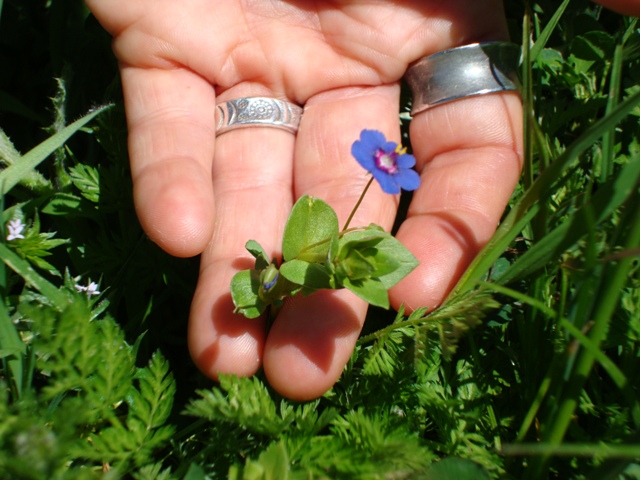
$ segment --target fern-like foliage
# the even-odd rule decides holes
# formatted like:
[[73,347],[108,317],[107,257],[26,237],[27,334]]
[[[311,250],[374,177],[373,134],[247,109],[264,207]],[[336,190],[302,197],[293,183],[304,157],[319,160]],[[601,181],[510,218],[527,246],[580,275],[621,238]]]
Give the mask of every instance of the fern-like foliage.
[[451,299],[438,310],[438,314],[431,321],[436,328],[442,349],[442,353],[448,360],[455,354],[459,340],[469,331],[480,324],[489,311],[499,308],[502,305],[494,299],[488,292],[481,290],[475,290]]
[[398,358],[408,347],[407,341],[410,341],[414,336],[419,334],[422,330],[416,327],[415,322],[425,317],[427,308],[416,309],[407,319],[404,315],[404,307],[402,306],[398,312],[393,323],[376,334],[376,340],[372,346],[366,348],[367,352],[362,370],[365,375],[373,375],[393,377],[397,370],[398,364]]
[[83,197],[93,203],[98,203],[100,199],[100,176],[97,168],[90,165],[79,164],[69,169],[69,175],[72,183],[80,192]]
[[[154,354],[146,367],[136,369],[134,350],[125,340],[123,332],[111,317],[93,321],[87,298],[76,292],[73,301],[61,312],[51,307],[22,303],[20,307],[22,318],[33,322],[36,335],[30,346],[35,355],[37,371],[42,372],[38,382],[43,384],[37,401],[30,401],[28,395],[10,409],[4,400],[0,409],[0,422],[7,427],[0,430],[0,468],[12,473],[8,478],[60,479],[67,478],[94,478],[86,475],[96,466],[113,473],[99,478],[117,478],[128,471],[153,463],[153,453],[168,442],[174,432],[174,426],[167,423],[172,407],[176,387],[168,363],[159,352]],[[31,474],[23,472],[24,465],[38,465]],[[140,476],[149,470],[140,470]]]
[[408,478],[424,470],[434,459],[434,454],[422,446],[417,436],[411,434],[394,415],[382,415],[368,414],[360,410],[349,412],[333,419],[328,430],[314,437],[288,437],[273,441],[257,456],[249,460],[242,466],[236,464],[229,471],[229,479],[301,479],[314,478],[367,479]]
[[102,430],[99,434],[92,434],[89,438],[90,448],[84,451],[87,457],[100,461],[111,458],[111,461],[128,463],[133,460],[136,465],[143,465],[151,461],[153,451],[167,442],[172,436],[175,429],[173,425],[164,425],[172,409],[175,383],[168,369],[168,364],[160,353],[154,354],[147,367],[137,370],[134,382],[130,385],[125,398],[128,409],[125,420],[114,422],[112,426]]
[[171,470],[167,468],[163,468],[162,464],[150,464],[133,473],[132,476],[134,480],[170,480],[174,478],[171,473]]
[[292,411],[284,401],[277,407],[265,385],[257,378],[250,379],[231,376],[220,376],[220,388],[199,391],[198,393],[202,398],[191,402],[186,409],[187,414],[211,420],[245,426],[255,433],[272,436],[277,436],[285,430],[293,420]]
[[264,479],[299,478],[400,478],[425,468],[435,456],[422,445],[417,435],[411,432],[405,418],[397,410],[384,407],[368,412],[364,410],[339,412],[320,401],[296,406],[284,400],[277,403],[273,395],[258,378],[251,379],[222,376],[220,388],[198,392],[203,398],[191,402],[186,413],[207,419],[220,428],[226,428],[226,435],[235,435],[240,429],[262,437],[262,442],[254,442],[253,447],[245,452],[252,458],[244,463],[237,458],[229,471],[229,478],[259,478]]
[[416,309],[409,317],[404,317],[404,308],[400,309],[393,323],[385,328],[365,338],[361,339],[360,343],[365,344],[370,341],[374,341],[373,345],[365,347],[366,355],[362,371],[366,375],[386,376],[392,377],[397,373],[399,362],[402,358],[402,352],[407,352],[411,343],[413,347],[414,360],[423,355],[428,346],[427,336],[433,332],[437,334],[441,350],[445,358],[449,359],[455,354],[459,340],[470,330],[480,324],[489,311],[501,307],[488,293],[480,291],[474,291],[451,300],[445,305],[429,316],[426,308]]

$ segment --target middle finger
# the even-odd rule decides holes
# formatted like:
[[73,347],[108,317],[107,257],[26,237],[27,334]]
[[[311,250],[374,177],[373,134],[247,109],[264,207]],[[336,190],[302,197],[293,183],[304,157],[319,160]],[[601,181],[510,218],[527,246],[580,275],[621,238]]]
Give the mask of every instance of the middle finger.
[[[398,118],[399,86],[395,84],[375,87],[353,87],[335,90],[314,96],[307,102],[297,140],[294,171],[295,197],[309,194],[324,200],[335,209],[342,227],[361,194],[369,178],[366,172],[351,155],[351,146],[364,128],[381,130],[389,140],[400,141],[400,131]],[[315,398],[330,388],[340,375],[352,352],[366,314],[367,304],[348,290],[315,293],[311,296],[294,299],[283,307],[269,334],[264,351],[264,368],[270,384],[286,397],[302,400]],[[373,184],[367,193],[350,226],[365,226],[373,222],[389,231],[396,213],[397,197],[383,193],[378,184]]]

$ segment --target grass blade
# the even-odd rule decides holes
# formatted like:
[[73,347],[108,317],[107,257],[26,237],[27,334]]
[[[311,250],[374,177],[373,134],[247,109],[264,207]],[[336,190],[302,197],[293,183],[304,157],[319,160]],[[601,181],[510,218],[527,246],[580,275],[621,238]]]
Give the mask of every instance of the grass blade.
[[504,285],[532,274],[579,240],[589,232],[589,222],[585,221],[584,215],[592,215],[596,224],[600,223],[610,216],[632,193],[640,180],[640,157],[633,160],[623,167],[615,179],[608,182],[600,188],[587,204],[568,218],[558,227],[534,245],[508,268],[496,281]]
[[[623,43],[618,43],[615,48],[611,71],[611,76],[607,104],[606,113],[609,113],[618,103],[620,93],[623,62]],[[611,128],[603,137],[602,146],[602,156],[599,175],[599,181],[604,182],[613,172],[614,161],[615,133],[615,128]]]
[[640,104],[640,90],[619,104],[609,115],[600,120],[589,128],[556,159],[538,178],[535,182],[523,195],[511,210],[492,238],[471,264],[448,298],[452,298],[469,290],[486,274],[494,263],[540,208],[540,203],[546,199],[558,181],[562,179],[563,173],[573,161],[611,128],[623,119]]
[[[559,445],[564,437],[569,426],[578,403],[580,393],[592,369],[596,359],[592,349],[581,349],[578,353],[574,366],[557,402],[557,408],[552,409],[550,415],[542,422],[548,426],[542,437],[543,441],[555,445]],[[593,326],[589,334],[589,338],[595,348],[599,349],[606,336],[622,290],[629,279],[628,274],[636,258],[630,257],[624,257],[615,265],[609,265],[605,271],[599,292],[594,292],[594,296],[599,299],[590,318],[594,319]],[[632,250],[640,245],[640,210],[633,208],[637,203],[637,194],[629,203],[631,221],[625,242],[624,248]],[[550,459],[550,455],[532,458],[532,466],[531,475],[527,478],[543,478]]]
[[35,147],[24,155],[19,161],[8,167],[0,173],[0,194],[5,194],[10,190],[51,154],[60,147],[75,133],[102,112],[111,107],[111,105],[107,105],[95,109],[86,115],[66,127]]
[[557,26],[559,21],[570,2],[570,0],[564,0],[558,8],[547,24],[538,37],[535,43],[531,48],[530,56],[533,63],[537,58],[546,45],[553,32]]

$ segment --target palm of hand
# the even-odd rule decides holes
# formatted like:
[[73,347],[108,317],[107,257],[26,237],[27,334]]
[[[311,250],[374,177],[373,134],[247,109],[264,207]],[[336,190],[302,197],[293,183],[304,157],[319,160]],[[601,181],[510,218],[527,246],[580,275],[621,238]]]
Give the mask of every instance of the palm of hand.
[[114,48],[119,59],[128,65],[144,68],[189,68],[223,91],[247,82],[261,85],[277,95],[302,103],[315,93],[350,85],[378,85],[397,81],[404,73],[408,64],[429,51],[437,51],[443,46],[493,34],[501,28],[500,3],[493,0],[413,1],[398,2],[308,1],[225,1],[196,0],[188,2],[131,2],[119,12],[118,7],[94,4],[95,10],[105,9],[103,23],[116,37]]
[[[120,61],[129,130],[129,144],[136,208],[145,231],[165,250],[180,257],[202,253],[200,276],[190,315],[189,342],[194,361],[212,378],[223,372],[252,375],[262,364],[271,384],[286,396],[305,400],[322,394],[336,381],[350,356],[364,319],[367,306],[343,291],[318,293],[285,305],[267,336],[266,321],[241,319],[233,315],[228,283],[235,272],[248,267],[244,242],[254,238],[274,256],[278,255],[285,220],[295,199],[305,193],[319,197],[333,206],[343,224],[367,179],[348,151],[362,128],[381,129],[390,140],[399,140],[398,112],[399,82],[409,63],[431,53],[462,44],[506,37],[500,0],[313,1],[309,0],[192,0],[181,2],[150,0],[86,0],[96,17],[114,36],[114,50]],[[481,245],[490,237],[518,178],[520,166],[520,103],[515,95],[498,95],[459,102],[419,115],[412,123],[412,143],[423,182],[398,237],[422,263],[411,276],[390,292],[393,306],[438,305]],[[215,138],[214,104],[245,96],[277,97],[306,105],[298,136],[267,128],[238,129]],[[354,225],[378,224],[389,230],[396,212],[396,199],[372,188],[354,220]]]

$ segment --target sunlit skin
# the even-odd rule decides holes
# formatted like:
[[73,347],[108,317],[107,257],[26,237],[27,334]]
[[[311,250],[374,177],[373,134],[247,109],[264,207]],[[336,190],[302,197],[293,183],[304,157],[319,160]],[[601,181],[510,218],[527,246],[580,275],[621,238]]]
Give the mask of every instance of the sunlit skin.
[[[248,320],[234,314],[228,286],[233,273],[253,265],[244,243],[255,238],[272,256],[278,256],[285,221],[295,199],[306,193],[322,198],[335,208],[342,225],[369,179],[350,155],[350,146],[364,128],[381,130],[388,139],[399,142],[399,82],[410,63],[425,55],[472,42],[507,39],[501,0],[332,0],[183,0],[87,0],[88,6],[114,38],[113,47],[120,64],[129,133],[129,149],[137,213],[148,236],[170,254],[185,257],[201,254],[201,269],[189,319],[189,347],[196,365],[212,379],[221,373],[252,375],[262,366],[271,385],[288,398],[303,400],[323,395],[338,378],[350,356],[364,320],[367,306],[348,291],[324,292],[291,301],[283,307],[267,335],[266,319]],[[492,235],[521,171],[522,146],[521,103],[517,93],[504,93],[464,99],[428,110],[414,117],[410,131],[416,167],[423,180],[397,236],[422,263],[389,293],[395,309],[404,302],[408,309],[438,306],[477,252]],[[306,106],[297,136],[276,129],[260,128],[237,129],[215,138],[215,103],[246,96],[276,97]],[[357,213],[354,224],[392,226],[398,198],[385,194],[374,184]],[[629,13],[640,13],[639,1],[608,0],[611,5]]]

